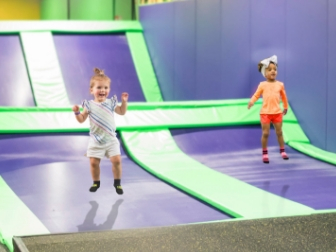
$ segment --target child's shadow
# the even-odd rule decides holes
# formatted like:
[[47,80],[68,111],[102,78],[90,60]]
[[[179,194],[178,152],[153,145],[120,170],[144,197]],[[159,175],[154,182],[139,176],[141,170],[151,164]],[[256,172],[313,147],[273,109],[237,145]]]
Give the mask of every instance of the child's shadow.
[[123,201],[123,199],[118,199],[112,206],[112,208],[105,222],[101,224],[98,224],[98,225],[94,223],[94,219],[96,215],[99,205],[96,201],[90,201],[91,208],[87,214],[83,223],[83,224],[77,226],[78,230],[78,232],[88,231],[103,230],[111,230],[113,226],[118,215],[118,210]]

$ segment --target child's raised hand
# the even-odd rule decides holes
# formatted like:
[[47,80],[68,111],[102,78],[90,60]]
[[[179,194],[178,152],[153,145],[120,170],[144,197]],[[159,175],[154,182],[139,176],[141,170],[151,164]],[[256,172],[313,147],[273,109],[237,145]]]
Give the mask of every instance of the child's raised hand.
[[78,105],[74,105],[72,108],[73,111],[75,112],[79,112],[80,109]]
[[283,111],[283,115],[286,115],[287,113],[287,109],[284,109]]
[[248,109],[250,109],[253,105],[252,101],[251,103],[250,101],[248,104]]
[[128,100],[129,94],[125,92],[121,94],[121,98],[122,102],[127,102]]

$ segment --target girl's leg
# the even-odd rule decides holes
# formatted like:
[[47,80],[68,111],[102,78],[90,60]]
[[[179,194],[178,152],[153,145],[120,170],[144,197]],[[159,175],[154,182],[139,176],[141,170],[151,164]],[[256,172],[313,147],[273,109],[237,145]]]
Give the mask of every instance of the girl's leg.
[[115,155],[117,156],[110,157],[110,160],[112,164],[112,170],[114,178],[114,186],[118,194],[123,194],[123,190],[121,186],[122,167],[121,162],[121,156],[119,155]]
[[282,132],[282,122],[278,122],[280,123],[275,123],[273,124],[276,132],[277,138],[279,145],[280,149],[280,153],[285,160],[289,159],[285,151],[285,145]]
[[280,148],[284,148],[284,141],[282,131],[282,122],[278,122],[280,123],[275,123],[273,124],[276,132],[277,138]]
[[261,124],[262,128],[262,133],[261,142],[263,154],[262,158],[264,163],[269,163],[268,152],[267,148],[268,144],[268,139],[270,131],[270,124],[268,123],[263,123]]
[[110,160],[112,164],[112,170],[114,177],[114,179],[121,179],[122,172],[121,157],[122,156],[118,155],[116,156],[110,157]]
[[90,189],[91,192],[95,192],[100,186],[100,159],[98,159],[100,158],[90,157],[90,170],[93,182],[93,184]]
[[268,141],[268,139],[270,131],[270,124],[261,124],[262,128],[262,134],[261,141],[262,147],[263,149],[267,149]]

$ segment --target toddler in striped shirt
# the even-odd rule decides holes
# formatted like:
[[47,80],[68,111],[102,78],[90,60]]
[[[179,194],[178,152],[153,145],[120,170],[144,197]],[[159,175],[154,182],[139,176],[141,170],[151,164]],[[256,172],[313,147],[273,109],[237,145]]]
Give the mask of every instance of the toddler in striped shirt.
[[100,160],[105,157],[109,158],[112,164],[112,170],[114,178],[114,184],[117,194],[123,194],[123,190],[121,183],[122,169],[120,151],[120,143],[116,136],[116,128],[114,114],[125,115],[127,109],[128,93],[122,93],[121,98],[121,105],[118,105],[118,101],[115,95],[111,98],[108,98],[110,90],[111,81],[109,77],[105,75],[103,70],[95,68],[94,73],[90,81],[90,92],[93,96],[94,99],[89,101],[85,100],[82,102],[83,112],[80,112],[79,105],[74,105],[72,109],[75,113],[76,118],[78,122],[83,123],[89,116],[90,124],[90,139],[86,155],[90,160],[90,168],[93,184],[88,191],[95,193],[100,186]]

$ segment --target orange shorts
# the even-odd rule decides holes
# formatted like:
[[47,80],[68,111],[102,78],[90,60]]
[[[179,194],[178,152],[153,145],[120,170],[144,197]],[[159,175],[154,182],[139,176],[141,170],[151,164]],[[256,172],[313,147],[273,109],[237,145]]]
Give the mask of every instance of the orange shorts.
[[260,120],[262,124],[268,124],[272,122],[273,123],[278,123],[282,122],[283,117],[283,113],[278,113],[280,114],[260,114]]

